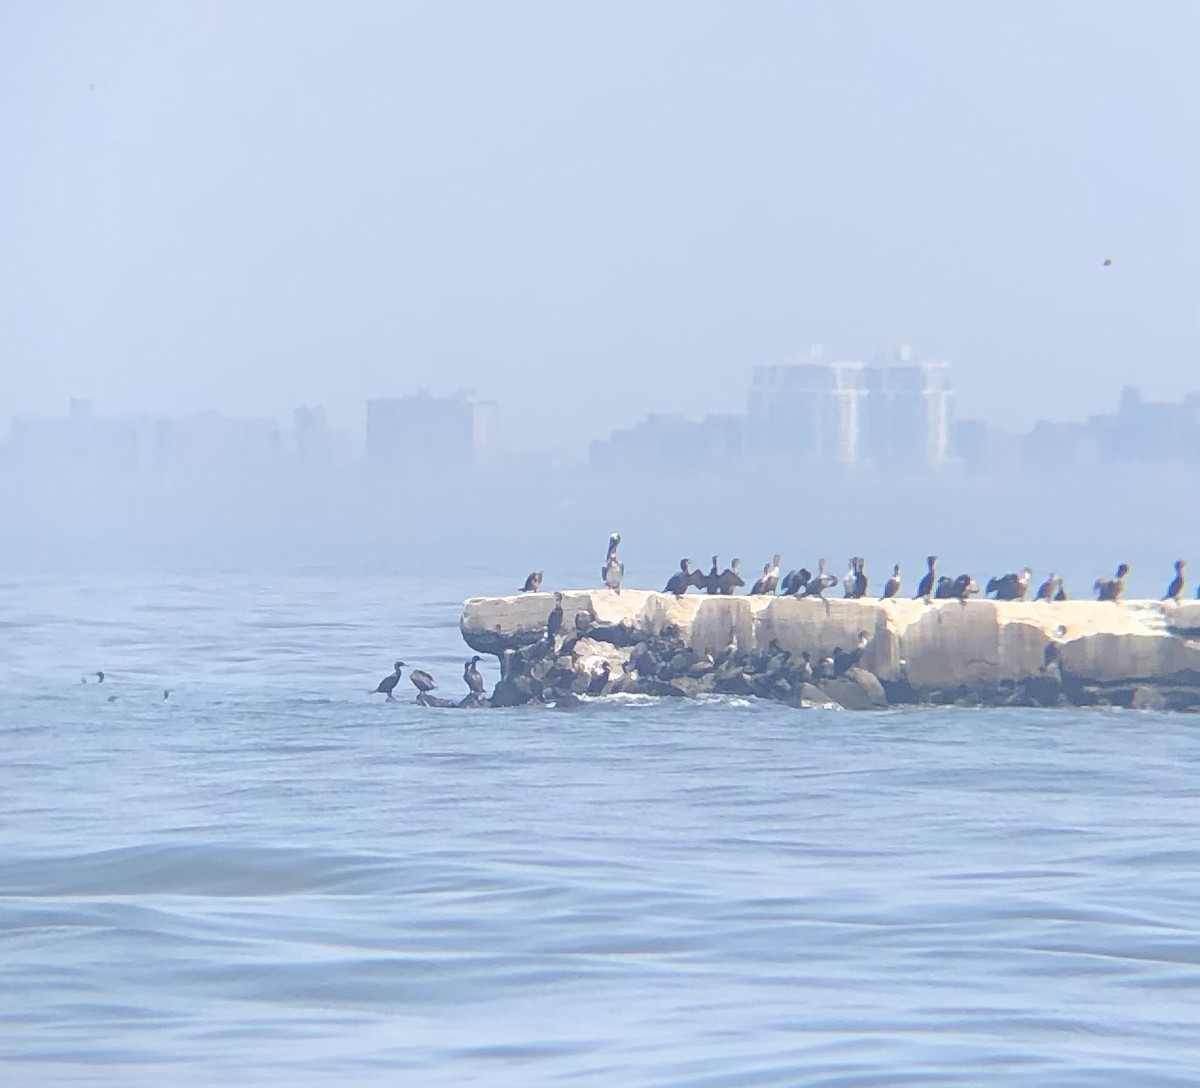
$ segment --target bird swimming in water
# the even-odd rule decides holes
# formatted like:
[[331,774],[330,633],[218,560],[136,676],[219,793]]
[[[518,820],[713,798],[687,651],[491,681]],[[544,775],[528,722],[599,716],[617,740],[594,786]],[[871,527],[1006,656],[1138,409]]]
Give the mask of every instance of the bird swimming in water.
[[670,577],[663,591],[665,593],[670,593],[679,597],[684,596],[693,583],[690,567],[690,559],[683,558],[680,562],[680,569]]
[[1115,602],[1119,601],[1125,587],[1125,581],[1130,569],[1129,564],[1121,563],[1117,568],[1113,578],[1096,580],[1093,587],[1097,594],[1097,601],[1110,601]]
[[102,671],[98,671],[94,674],[97,678],[97,683],[103,683],[105,678],[105,673]]
[[410,671],[409,677],[412,684],[417,688],[419,696],[423,695],[437,687],[436,683],[430,674],[422,670],[416,669]]
[[118,696],[114,694],[109,695],[107,700],[110,704],[118,700]]
[[477,664],[481,659],[477,654],[464,664],[463,678],[471,693],[482,694],[484,690],[484,680],[477,668]]
[[527,577],[521,591],[523,593],[538,592],[543,579],[543,571],[533,571]]
[[739,574],[740,558],[735,557],[731,562],[731,566],[721,573],[719,587],[721,595],[733,595],[736,589],[745,585],[744,581]]
[[1177,560],[1174,565],[1175,572],[1175,576],[1168,587],[1164,600],[1168,599],[1178,603],[1183,593],[1185,585],[1185,576],[1186,560]]
[[395,701],[393,692],[401,676],[401,671],[405,664],[403,661],[395,661],[393,673],[383,678],[375,689],[370,689],[369,694],[382,693],[386,695],[386,701]]
[[169,699],[170,693],[169,689],[163,689],[163,700],[165,701]]
[[562,628],[563,620],[562,593],[557,591],[554,593],[555,604],[548,616],[546,625],[547,639],[552,645],[556,636]]
[[895,564],[893,568],[893,573],[885,585],[884,592],[881,599],[890,599],[897,596],[901,588],[900,569],[899,564]]
[[934,593],[935,589],[936,572],[935,568],[938,556],[927,556],[927,571],[920,581],[917,592],[914,599],[925,598],[927,602]]
[[1102,267],[1112,267],[1114,264],[1114,260],[1110,257],[1108,257],[1103,260]]

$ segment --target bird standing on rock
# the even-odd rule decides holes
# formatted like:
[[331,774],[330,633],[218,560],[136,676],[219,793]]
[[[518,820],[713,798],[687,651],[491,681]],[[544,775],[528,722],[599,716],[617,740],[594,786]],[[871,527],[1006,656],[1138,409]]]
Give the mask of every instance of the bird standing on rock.
[[1117,568],[1113,578],[1096,580],[1093,587],[1097,594],[1097,601],[1110,601],[1115,602],[1119,601],[1125,587],[1125,581],[1130,570],[1129,564],[1121,563]]
[[482,694],[484,690],[484,682],[482,676],[478,670],[477,665],[481,658],[477,654],[464,664],[463,678],[470,691],[475,694]]
[[396,701],[394,697],[393,692],[401,676],[401,671],[405,663],[397,660],[394,664],[394,672],[381,680],[376,688],[368,692],[369,694],[382,693],[386,695],[386,701]]
[[1175,575],[1168,587],[1164,600],[1171,600],[1178,604],[1184,590],[1186,561],[1178,560],[1174,563]]
[[598,696],[602,694],[610,678],[611,666],[610,662],[605,660],[598,671],[594,673],[586,689],[586,694],[590,696]]
[[533,571],[527,577],[521,591],[523,593],[534,592],[538,592],[543,578],[543,571]]
[[437,687],[436,683],[430,674],[422,670],[416,669],[410,671],[410,680],[417,689],[418,693],[418,700],[428,692]]
[[928,602],[933,595],[935,590],[937,556],[927,556],[927,571],[920,581],[915,598],[923,598]]
[[893,573],[885,585],[884,592],[881,599],[890,599],[897,596],[901,587],[900,570],[899,563],[893,566]]
[[679,597],[684,596],[693,583],[692,574],[690,570],[690,559],[685,558],[680,560],[680,569],[670,577],[663,591],[665,593],[670,593]]
[[563,621],[562,592],[555,591],[554,598],[556,603],[549,614],[546,625],[546,640],[553,645],[556,636],[562,628]]

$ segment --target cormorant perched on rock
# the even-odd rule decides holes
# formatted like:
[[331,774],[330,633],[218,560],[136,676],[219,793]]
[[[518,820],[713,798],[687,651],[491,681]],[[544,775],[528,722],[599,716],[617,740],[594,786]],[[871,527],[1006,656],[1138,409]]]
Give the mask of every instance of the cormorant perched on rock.
[[895,564],[893,568],[893,573],[885,585],[884,592],[881,599],[890,599],[897,596],[901,587],[900,570],[899,564]]
[[713,555],[710,570],[705,579],[703,587],[708,595],[717,595],[720,591],[720,581],[719,558],[717,555]]
[[543,571],[533,571],[528,576],[522,588],[521,592],[538,592],[543,578]]
[[1186,560],[1177,560],[1174,565],[1175,572],[1175,576],[1169,585],[1164,599],[1169,599],[1178,603],[1182,595],[1185,584],[1185,577],[1184,573],[1186,566]]
[[967,574],[961,574],[952,583],[949,595],[950,597],[959,599],[964,602],[972,595],[979,591],[978,584]]
[[379,683],[376,689],[372,689],[368,694],[383,693],[386,695],[386,701],[395,701],[393,694],[394,689],[401,676],[401,671],[405,663],[397,660],[394,664],[394,670],[392,674],[382,679]]
[[550,612],[546,623],[547,641],[553,644],[556,635],[560,632],[563,622],[562,593],[555,591],[554,598],[556,603]]
[[[833,677],[835,660],[832,654],[819,659],[817,663],[813,668],[813,680],[816,681]],[[840,647],[835,647],[834,654],[841,652]]]
[[855,650],[848,652],[844,652],[839,648],[835,649],[833,657],[833,673],[835,677],[843,675],[847,670],[858,664],[869,641],[869,633],[865,631],[860,631]]
[[850,595],[852,599],[861,599],[866,596],[868,585],[868,580],[865,574],[865,559],[857,556],[854,561],[853,572],[853,578]]
[[818,564],[818,572],[808,583],[808,596],[814,596],[824,600],[824,591],[836,586],[838,580],[836,576],[826,572],[826,559],[820,558]]
[[576,613],[574,619],[574,626],[577,633],[581,635],[585,634],[595,618],[594,614],[590,611],[585,609]]
[[422,670],[411,670],[409,676],[411,682],[417,688],[419,696],[425,694],[437,687],[436,683],[430,674]]
[[1048,602],[1052,601],[1056,585],[1056,574],[1052,571],[1046,579],[1038,588],[1035,595],[1035,602],[1044,600]]
[[470,691],[475,694],[482,694],[484,690],[484,682],[482,676],[478,670],[477,665],[481,658],[477,654],[464,664],[463,678]]
[[1094,584],[1094,588],[1097,593],[1097,600],[1118,602],[1125,588],[1125,581],[1130,569],[1128,564],[1122,563],[1117,567],[1114,577],[1109,579],[1098,579]]
[[598,671],[593,674],[586,690],[586,694],[590,696],[598,696],[602,694],[609,680],[611,671],[611,665],[609,661],[605,660]]
[[1057,580],[1057,589],[1053,598],[1054,602],[1064,602],[1069,599],[1066,593],[1064,579],[1060,575]]
[[731,566],[721,573],[719,587],[721,595],[733,595],[736,588],[744,586],[744,581],[739,574],[740,558],[734,558],[731,562]]
[[933,594],[934,599],[948,599],[953,598],[954,580],[946,576],[939,576],[937,582],[937,586]]
[[811,661],[811,653],[806,650],[801,652],[801,662],[798,668],[798,680],[802,683],[811,683],[814,679],[814,671]]
[[[914,599],[921,598],[928,600],[934,595],[936,578],[935,566],[938,557],[932,555],[927,557],[927,571],[920,581],[917,592]],[[936,583],[940,586],[940,582]]]
[[715,662],[718,666],[722,665],[736,657],[738,650],[736,627],[731,626],[729,633],[729,642],[723,651],[715,657]]
[[1002,576],[989,579],[984,592],[989,595],[994,594],[995,600],[1024,600],[1027,594],[1032,574],[1032,570],[1026,566],[1020,573],[1009,573]]
[[690,559],[685,558],[680,560],[680,569],[670,577],[663,591],[665,593],[671,593],[679,597],[684,596],[693,583],[692,574],[690,570]]
[[755,582],[750,591],[751,595],[774,595],[779,585],[779,569],[782,555],[776,553],[771,562],[764,565],[762,577]]
[[805,567],[798,570],[789,571],[780,582],[779,593],[783,596],[801,596],[807,594],[811,573]]

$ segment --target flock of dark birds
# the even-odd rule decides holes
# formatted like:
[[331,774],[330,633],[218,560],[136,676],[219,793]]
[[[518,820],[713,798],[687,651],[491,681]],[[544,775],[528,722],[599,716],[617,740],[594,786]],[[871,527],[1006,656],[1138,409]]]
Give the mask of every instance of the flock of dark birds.
[[[815,573],[803,567],[781,573],[781,553],[772,557],[748,591],[750,595],[766,595],[827,600],[826,593],[841,585],[844,599],[867,599],[870,584],[863,556],[852,557],[842,578],[828,571],[825,558],[819,559]],[[684,557],[661,591],[681,598],[693,588],[711,595],[733,595],[745,585],[737,557],[723,570],[715,554],[708,572],[692,569],[691,560]],[[458,701],[431,694],[437,686],[431,675],[420,669],[411,670],[408,677],[417,691],[416,702],[429,706],[452,707],[485,706],[484,681],[477,667],[481,659],[477,654],[464,664],[463,678],[469,693]],[[968,574],[938,575],[938,556],[927,556],[926,567],[912,599],[966,601],[980,593],[980,585]],[[989,579],[983,589],[984,595],[996,601],[1027,601],[1032,581],[1032,570],[1028,567]],[[812,665],[804,654],[804,672],[816,679],[840,675],[855,664],[866,641],[861,637],[858,648]],[[626,567],[618,556],[621,534],[612,533],[599,577],[605,588],[620,594]],[[1098,601],[1121,601],[1131,566],[1121,562],[1111,577],[1098,578],[1092,587]],[[1068,601],[1063,578],[1052,572],[1037,589],[1032,599],[1049,603]],[[554,592],[554,604],[546,620],[546,640],[552,647],[563,630],[562,592]],[[1163,599],[1180,602],[1185,588],[1186,560],[1178,560]],[[405,664],[397,660],[392,673],[382,679],[370,694],[383,694],[392,702]],[[588,685],[587,694],[619,689],[619,680],[614,682],[606,662]],[[900,565],[895,564],[879,598],[883,601],[900,597],[902,587]],[[520,592],[540,593],[544,575],[541,570],[529,573]],[[574,620],[580,636],[595,617],[581,611]]]
[[[840,578],[827,570],[825,558],[818,559],[816,574],[804,567],[781,573],[782,556],[778,552],[763,567],[761,576],[753,582],[748,594],[825,598],[825,593],[841,584],[844,599],[867,598],[869,582],[863,557],[851,557],[846,574]],[[679,569],[670,576],[662,592],[682,596],[693,588],[711,595],[732,595],[746,584],[740,572],[740,559],[736,558],[722,571],[718,556],[714,555],[708,573],[693,568],[691,559],[680,559]],[[927,556],[926,568],[913,599],[956,599],[964,601],[980,593],[980,585],[966,572],[953,577],[937,573],[938,556]],[[995,600],[1018,601],[1027,600],[1033,574],[1029,567],[989,579],[982,592]],[[1098,601],[1118,601],[1122,597],[1131,566],[1121,562],[1112,577],[1097,579],[1092,587]],[[604,586],[619,593],[625,567],[616,555],[622,536],[612,533],[601,577]],[[1063,578],[1052,571],[1035,593],[1034,601],[1058,602],[1068,600]],[[1184,593],[1186,561],[1180,559],[1174,563],[1174,576],[1162,599],[1178,602]],[[901,596],[901,566],[895,564],[879,598],[885,600]],[[544,572],[533,571],[527,578],[521,592],[539,592]]]

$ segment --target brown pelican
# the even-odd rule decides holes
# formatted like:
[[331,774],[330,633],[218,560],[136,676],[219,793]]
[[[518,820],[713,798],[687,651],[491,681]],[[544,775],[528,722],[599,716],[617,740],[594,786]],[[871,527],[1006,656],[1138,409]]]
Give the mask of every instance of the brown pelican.
[[1122,563],[1117,567],[1114,577],[1109,579],[1098,579],[1094,584],[1094,589],[1097,593],[1097,600],[1118,602],[1125,588],[1125,581],[1130,569],[1128,564]]

